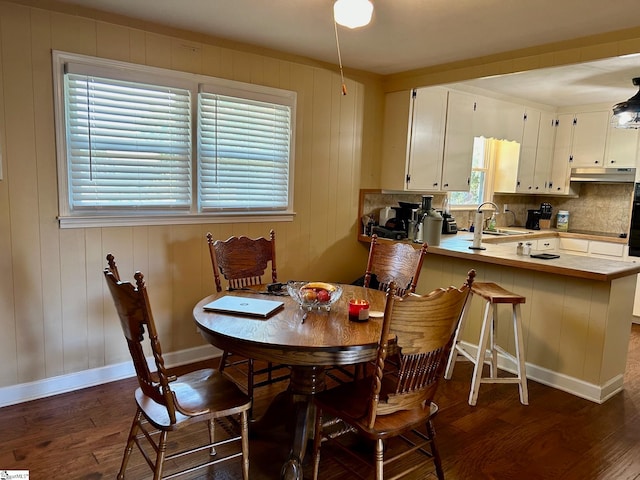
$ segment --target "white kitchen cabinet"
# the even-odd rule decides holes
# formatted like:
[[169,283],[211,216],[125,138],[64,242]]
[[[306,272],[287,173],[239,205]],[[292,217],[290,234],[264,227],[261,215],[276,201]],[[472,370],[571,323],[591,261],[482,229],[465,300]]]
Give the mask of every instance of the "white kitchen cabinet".
[[552,181],[552,162],[556,130],[554,113],[541,111],[535,109],[527,108],[525,115],[516,188],[516,192],[538,194],[550,192],[550,185]]
[[625,129],[609,126],[608,131],[605,150],[604,167],[636,167],[636,162],[638,146],[638,129]]
[[552,162],[551,163],[551,172],[549,188],[549,193],[564,194],[568,192],[570,171],[569,164],[571,153],[571,145],[574,115],[572,114],[561,114],[557,116],[555,124],[555,138]]
[[554,237],[545,238],[537,239],[535,249],[539,251],[556,251],[558,248],[558,238]]
[[558,237],[558,249],[560,252],[564,251],[564,252],[576,255],[588,255],[589,249],[589,240],[567,237]]
[[[556,132],[556,117],[555,113],[547,112],[541,112],[536,152],[536,157],[534,175],[534,193],[538,192],[545,193],[553,193],[553,164],[554,148]],[[558,175],[560,179],[560,171]]]
[[590,256],[601,258],[608,258],[612,259],[623,260],[624,255],[625,245],[624,244],[609,242],[597,241],[591,240],[589,243],[589,247],[588,252]]
[[474,116],[476,109],[476,96],[468,93],[449,90],[441,87],[426,87],[411,91],[393,92],[386,95],[385,100],[383,151],[381,178],[381,188],[387,190],[412,191],[468,191],[472,165],[474,133]]
[[446,125],[445,132],[442,183],[441,191],[468,191],[472,167],[472,155],[473,155],[475,99],[473,95],[455,91],[449,91],[448,96]]
[[[524,119],[522,126],[521,144],[516,183],[513,190],[509,190],[510,192],[527,193],[533,193],[534,183],[534,177],[540,121],[541,112],[533,109],[527,109],[524,115]],[[495,190],[499,192],[505,190]]]
[[440,190],[442,173],[445,124],[448,94],[446,88],[432,87],[409,91],[393,92],[386,95],[385,100],[383,155],[381,182],[381,188],[391,190],[420,191]]
[[589,111],[576,113],[564,113],[558,115],[553,158],[551,170],[551,184],[549,188],[549,193],[564,194],[569,192],[569,185],[570,169],[578,167],[602,167],[604,162],[604,156],[609,118],[609,111]]
[[572,168],[579,167],[602,167],[604,162],[604,155],[610,115],[609,111],[576,112],[573,123],[570,159],[570,165]]
[[386,94],[383,124],[381,183],[381,188],[392,190],[407,190],[407,183],[406,179],[408,158],[408,145],[410,141],[411,111],[412,96],[411,91],[401,91]]
[[408,162],[408,184],[411,190],[437,190],[440,186],[442,171],[445,125],[447,106],[447,90],[439,88],[414,89],[412,107],[411,130],[411,139],[409,143]]

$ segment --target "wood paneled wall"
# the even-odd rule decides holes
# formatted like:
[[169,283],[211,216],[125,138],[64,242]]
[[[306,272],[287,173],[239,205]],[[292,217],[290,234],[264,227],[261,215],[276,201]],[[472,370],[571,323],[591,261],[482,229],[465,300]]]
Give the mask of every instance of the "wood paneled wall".
[[[348,96],[340,95],[340,78],[336,71],[321,66],[232,49],[212,42],[160,33],[157,27],[147,29],[112,22],[73,11],[42,9],[32,2],[0,2],[0,136],[3,178],[0,182],[0,365],[0,388],[128,361],[128,353],[102,273],[108,251],[116,256],[122,277],[132,278],[135,269],[144,272],[165,352],[185,350],[204,343],[193,325],[191,311],[196,301],[215,290],[204,235],[209,231],[222,240],[232,235],[262,236],[274,227],[277,238],[278,271],[280,279],[317,279],[350,282],[363,272],[368,250],[356,242],[358,191],[362,184],[377,185],[383,96],[379,79],[348,81]],[[51,56],[52,49],[120,60],[294,90],[298,93],[294,194],[295,218],[292,222],[60,229],[57,222],[57,190]]]

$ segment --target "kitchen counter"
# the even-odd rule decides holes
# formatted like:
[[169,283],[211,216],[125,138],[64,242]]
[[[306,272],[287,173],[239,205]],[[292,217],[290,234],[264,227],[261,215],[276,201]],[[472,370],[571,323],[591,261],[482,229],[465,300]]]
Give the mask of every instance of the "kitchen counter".
[[[521,268],[529,270],[601,281],[609,281],[613,279],[640,273],[640,263],[630,263],[608,259],[561,253],[560,258],[548,260],[539,259],[517,255],[512,242],[524,242],[535,239],[554,237],[576,238],[626,244],[628,239],[613,237],[608,237],[544,230],[532,232],[523,229],[523,235],[514,235],[496,236],[483,234],[482,245],[486,250],[475,250],[469,249],[473,238],[473,232],[459,232],[455,235],[443,235],[439,246],[429,246],[426,256],[439,255],[464,259],[485,263]],[[361,241],[370,242],[370,237],[361,235]],[[383,242],[395,242],[395,240],[378,239]],[[420,244],[415,244],[418,249]]]
[[[488,234],[483,236],[482,246],[487,250],[473,250],[469,249],[474,233],[460,232],[456,235],[443,236],[440,245],[427,248],[428,254],[441,255],[468,259],[480,262],[514,267],[560,275],[604,281],[640,273],[640,263],[630,263],[607,259],[561,253],[559,258],[546,260],[517,255],[512,242],[524,241],[558,235],[576,238],[586,238],[586,235],[560,233],[556,234],[541,233],[503,236],[488,238]],[[601,236],[596,239],[603,240]],[[503,245],[508,242],[509,246]]]
[[[583,235],[553,231],[538,231],[521,235],[492,236],[484,234],[482,244],[487,250],[472,250],[468,248],[471,244],[473,233],[461,232],[455,235],[443,235],[439,246],[429,246],[416,292],[424,293],[449,285],[462,285],[470,269],[476,269],[476,282],[496,282],[504,288],[526,297],[526,303],[521,306],[527,378],[599,403],[606,401],[622,390],[631,327],[636,278],[640,270],[640,264],[586,256],[559,253],[560,259],[544,260],[517,255],[514,242],[561,236],[603,241],[603,237],[588,238]],[[472,355],[477,348],[484,303],[475,297],[470,306],[469,318],[461,337],[465,347]],[[498,308],[497,336],[504,340],[506,350],[514,353],[511,310]],[[506,357],[500,356],[499,365],[507,371],[515,371],[515,367]],[[606,238],[617,243],[626,243],[626,239]],[[369,237],[359,236],[361,242],[370,242]]]

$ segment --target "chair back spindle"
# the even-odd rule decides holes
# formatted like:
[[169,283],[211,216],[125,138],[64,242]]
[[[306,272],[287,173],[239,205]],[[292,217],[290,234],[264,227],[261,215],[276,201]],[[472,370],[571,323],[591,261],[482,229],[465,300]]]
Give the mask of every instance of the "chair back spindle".
[[[388,291],[381,337],[375,364],[376,366],[372,380],[370,403],[368,414],[369,424],[372,428],[378,415],[387,415],[400,410],[409,410],[431,402],[444,371],[458,321],[475,275],[475,271],[471,270],[462,288],[451,287],[438,289],[424,296],[409,294],[403,297],[398,296],[399,288],[393,280]],[[394,341],[398,368],[391,371],[384,370],[388,344],[390,340]]]

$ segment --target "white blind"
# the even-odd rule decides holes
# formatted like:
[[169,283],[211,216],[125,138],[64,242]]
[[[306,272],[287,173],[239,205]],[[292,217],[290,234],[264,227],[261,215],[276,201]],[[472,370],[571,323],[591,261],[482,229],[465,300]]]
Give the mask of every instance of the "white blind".
[[288,201],[291,118],[291,106],[202,92],[199,95],[199,163],[200,209],[205,210],[286,210]]
[[69,200],[71,209],[95,208],[114,209],[168,209],[189,210],[191,203],[191,120],[190,91],[185,89],[67,73],[65,77],[65,101],[66,109]]

